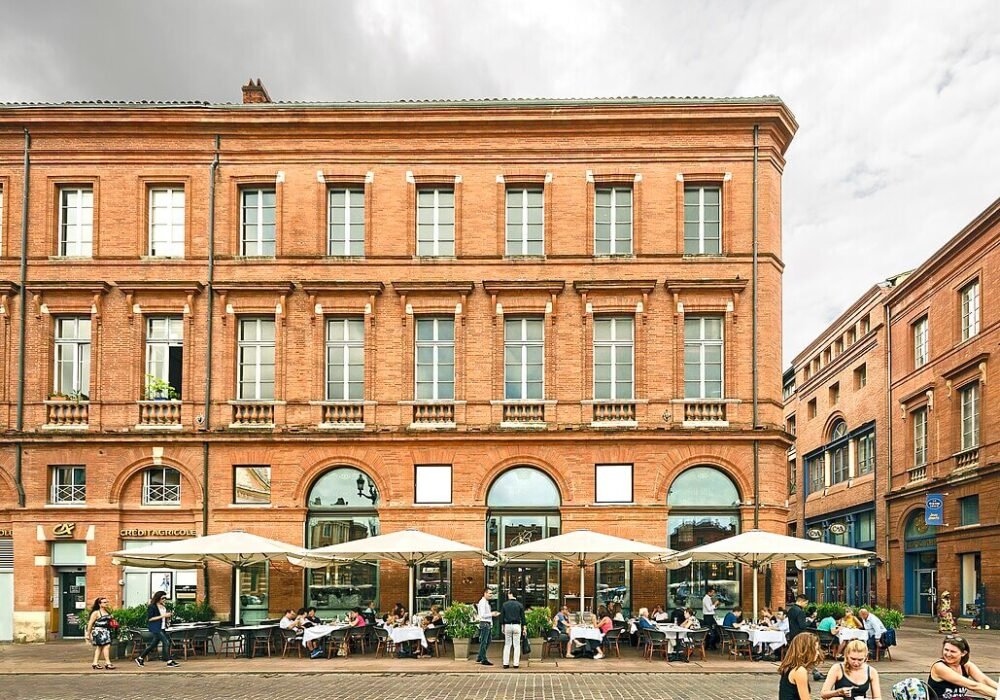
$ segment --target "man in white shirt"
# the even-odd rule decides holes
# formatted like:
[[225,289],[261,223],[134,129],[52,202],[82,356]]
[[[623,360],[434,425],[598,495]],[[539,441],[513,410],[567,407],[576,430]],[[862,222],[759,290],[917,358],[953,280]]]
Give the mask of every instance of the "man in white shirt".
[[492,633],[493,618],[499,614],[497,611],[493,611],[490,605],[490,601],[493,595],[491,589],[485,589],[482,596],[477,605],[477,621],[479,625],[479,638],[480,644],[477,659],[477,663],[488,666],[494,665],[487,659],[487,653]]
[[865,630],[868,632],[867,644],[872,657],[875,658],[876,645],[882,638],[886,631],[884,623],[875,615],[866,609],[861,607],[858,612],[859,616],[863,622]]
[[715,591],[714,587],[709,587],[702,601],[702,619],[704,627],[709,630],[706,640],[706,648],[713,649],[717,648],[718,643],[716,630],[717,622],[715,616],[716,606]]
[[280,629],[294,629],[298,632],[301,632],[301,623],[294,610],[288,609],[279,621],[279,625]]

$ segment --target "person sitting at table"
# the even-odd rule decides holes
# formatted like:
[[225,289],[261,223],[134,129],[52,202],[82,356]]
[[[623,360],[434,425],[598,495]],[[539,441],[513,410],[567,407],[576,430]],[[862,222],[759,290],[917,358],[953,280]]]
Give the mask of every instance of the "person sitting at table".
[[[589,658],[600,659],[604,658],[602,646],[602,639],[581,639],[577,638],[571,642],[568,656],[572,658]],[[613,622],[606,607],[602,605],[598,609],[596,615],[597,620],[596,629],[600,632],[602,637],[613,628]]]
[[730,628],[734,628],[743,624],[744,624],[741,606],[736,606],[724,616],[723,627]]
[[780,608],[775,612],[774,624],[774,628],[782,632],[787,636],[789,631],[789,622],[785,613],[784,609]]
[[640,630],[646,629],[651,630],[656,630],[657,628],[656,624],[650,620],[648,608],[644,607],[639,609],[639,617],[636,623],[637,628]]
[[669,619],[669,615],[666,613],[661,605],[657,604],[654,608],[651,614],[651,618],[656,622],[667,622]]
[[321,620],[316,614],[316,607],[310,607],[306,609],[305,614],[303,618],[303,622],[308,626],[313,626],[322,624]]
[[865,629],[868,633],[867,644],[870,654],[874,658],[876,654],[877,647],[883,636],[886,632],[886,627],[879,617],[862,607],[858,612],[859,617],[863,623]]
[[370,626],[376,624],[377,618],[377,608],[374,600],[370,600],[367,605],[361,612]]
[[862,629],[864,626],[854,613],[852,608],[848,607],[845,611],[841,620],[841,627],[852,629]]
[[834,613],[823,618],[817,623],[817,631],[827,632],[833,635],[836,635],[840,627],[840,622],[843,617],[843,613],[836,611]]
[[614,602],[609,611],[613,620],[615,621],[624,622],[625,618],[622,611],[622,607],[620,603]]
[[815,627],[817,618],[817,606],[813,605],[809,605],[806,611],[806,622],[809,627]]
[[870,696],[877,700],[881,700],[881,693],[878,672],[867,663],[868,651],[865,643],[858,640],[851,640],[847,645],[844,663],[832,664],[821,692],[821,699],[826,700],[842,697],[847,698],[868,697],[870,692]]
[[424,618],[427,627],[439,627],[444,624],[444,620],[442,616],[440,605],[435,604],[431,606],[430,610]]
[[300,635],[302,628],[302,622],[297,613],[291,609],[287,609],[282,617],[279,621],[279,629],[293,629]]
[[766,606],[760,609],[756,623],[758,626],[770,628],[774,623],[774,616],[770,608]]
[[968,641],[958,635],[949,635],[943,640],[941,658],[932,664],[927,683],[940,700],[950,700],[969,696],[970,691],[981,697],[990,698],[998,697],[998,683],[983,673],[978,666],[970,661],[971,650]]
[[348,626],[353,627],[363,627],[367,626],[367,622],[361,613],[360,608],[353,608],[348,613]]
[[568,606],[563,605],[552,619],[552,628],[557,634],[559,642],[566,645],[568,650],[568,643],[570,639],[569,634],[569,630],[572,625]]
[[697,617],[696,617],[692,608],[689,607],[684,609],[683,613],[684,615],[684,619],[680,624],[681,627],[690,630],[695,630],[700,629],[701,625]]

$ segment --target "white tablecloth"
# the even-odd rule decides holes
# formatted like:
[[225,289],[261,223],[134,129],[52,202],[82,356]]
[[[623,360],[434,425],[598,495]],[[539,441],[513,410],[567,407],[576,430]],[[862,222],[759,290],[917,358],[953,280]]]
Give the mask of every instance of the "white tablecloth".
[[390,637],[394,643],[398,644],[409,641],[415,641],[419,640],[422,646],[426,648],[428,646],[424,632],[422,628],[414,626],[401,627],[391,628],[389,632]]
[[598,628],[575,626],[570,628],[569,640],[584,639],[598,641],[603,641],[603,635]]
[[867,631],[862,629],[842,628],[839,629],[837,636],[841,642],[845,642],[856,639],[867,642],[869,635]]
[[779,630],[752,630],[747,630],[750,637],[751,643],[755,646],[765,644],[769,644],[773,651],[785,645],[787,641],[785,635]]
[[665,634],[669,638],[675,639],[686,637],[690,630],[673,624],[658,624],[657,629]]
[[304,647],[308,642],[325,637],[335,631],[346,627],[346,625],[314,625],[304,629],[302,641]]

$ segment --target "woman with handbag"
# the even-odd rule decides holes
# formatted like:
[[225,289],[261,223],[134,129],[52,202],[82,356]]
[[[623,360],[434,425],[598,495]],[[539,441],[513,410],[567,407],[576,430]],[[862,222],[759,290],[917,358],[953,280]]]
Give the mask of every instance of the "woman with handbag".
[[[92,669],[97,670],[105,669],[113,671],[116,667],[110,662],[110,650],[113,634],[117,629],[118,625],[109,611],[109,602],[107,598],[100,597],[95,600],[86,628],[85,637],[94,647]],[[99,663],[102,655],[105,662],[103,666]]]

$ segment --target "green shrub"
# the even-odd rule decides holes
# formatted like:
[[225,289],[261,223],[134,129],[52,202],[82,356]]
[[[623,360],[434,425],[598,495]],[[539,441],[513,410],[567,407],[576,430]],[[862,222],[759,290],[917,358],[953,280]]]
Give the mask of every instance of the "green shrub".
[[826,602],[817,606],[817,620],[821,620],[827,617],[832,617],[843,616],[846,609],[846,605],[842,603],[832,602]]
[[902,626],[904,618],[903,612],[893,609],[878,607],[874,607],[872,611],[884,624],[887,628],[896,629]]
[[203,601],[199,602],[190,602],[177,604],[173,606],[173,622],[196,622],[213,621],[216,617],[215,610],[206,602]]
[[541,638],[545,637],[552,626],[552,612],[546,607],[534,607],[527,610],[525,615],[526,619],[527,635],[530,638]]
[[111,610],[112,617],[119,623],[119,639],[126,640],[130,637],[128,629],[146,629],[147,625],[147,605],[138,605],[132,607],[115,609]]
[[445,609],[442,614],[448,625],[448,633],[451,638],[460,640],[465,639],[471,639],[478,634],[478,626],[476,622],[476,609],[470,604],[456,602]]

